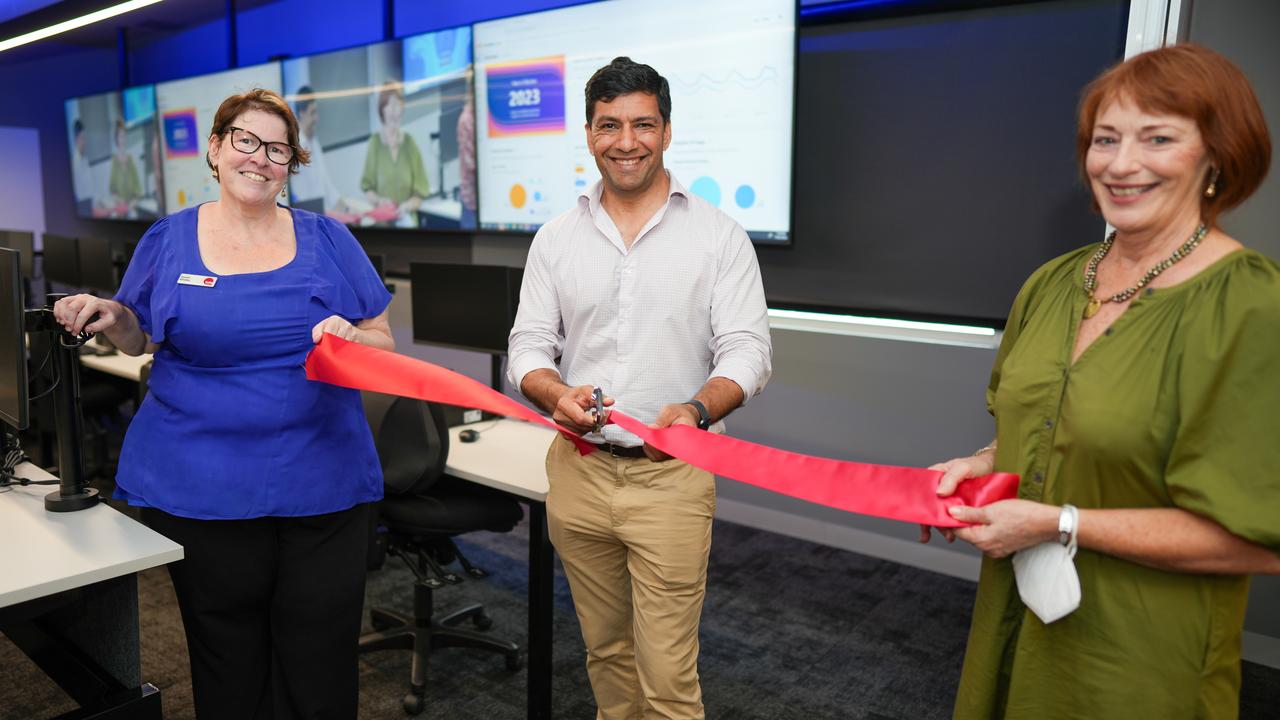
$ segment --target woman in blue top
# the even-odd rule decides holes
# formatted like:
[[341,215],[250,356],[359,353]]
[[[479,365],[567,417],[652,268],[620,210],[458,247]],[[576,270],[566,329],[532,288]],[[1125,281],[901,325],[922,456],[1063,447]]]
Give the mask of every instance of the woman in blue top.
[[299,144],[297,123],[287,104],[275,92],[253,90],[225,99],[214,118],[207,159],[220,186],[220,199],[160,220],[144,235],[114,301],[78,294],[55,305],[55,317],[70,331],[102,332],[125,353],[155,352],[148,394],[130,426],[120,458],[116,496],[142,508],[148,523],[184,546],[186,559],[170,566],[188,637],[196,712],[201,719],[274,717],[355,718],[358,692],[356,656],[365,577],[368,504],[382,497],[382,475],[357,391],[306,381],[302,362],[325,332],[386,350],[395,347],[387,320],[388,294],[360,246],[345,227],[323,216],[276,206],[288,176],[309,158]]

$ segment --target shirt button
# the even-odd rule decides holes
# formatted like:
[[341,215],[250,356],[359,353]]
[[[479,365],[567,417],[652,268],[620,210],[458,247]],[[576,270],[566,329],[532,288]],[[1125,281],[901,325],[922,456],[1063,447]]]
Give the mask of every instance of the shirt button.
[[1049,419],[1045,420],[1045,425],[1046,429],[1051,429],[1053,426],[1053,421]]
[[1034,481],[1038,483],[1043,481],[1043,477],[1041,472],[1036,472],[1033,477]]

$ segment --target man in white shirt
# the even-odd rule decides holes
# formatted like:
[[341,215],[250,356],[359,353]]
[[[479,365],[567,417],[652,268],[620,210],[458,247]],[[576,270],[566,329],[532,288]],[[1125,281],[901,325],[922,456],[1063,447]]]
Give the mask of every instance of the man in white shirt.
[[721,419],[761,390],[771,373],[771,352],[766,305],[755,252],[742,226],[685,188],[664,169],[662,155],[671,139],[669,84],[651,67],[621,57],[596,72],[586,85],[587,143],[603,178],[570,210],[544,225],[534,237],[525,270],[518,313],[510,338],[510,379],[527,398],[601,449],[583,457],[559,434],[547,456],[549,532],[566,570],[587,649],[587,668],[601,719],[704,718],[697,667],[698,636],[715,504],[714,476],[643,444],[637,437],[612,425],[594,433],[592,388],[601,387],[617,409],[659,428],[681,423],[719,431]]
[[302,86],[296,93],[295,112],[299,125],[299,143],[311,154],[308,165],[298,167],[296,174],[289,179],[291,198],[295,203],[322,199],[324,212],[340,212],[344,209],[337,189],[327,170],[321,145],[318,138],[319,114],[314,92],[310,86]]

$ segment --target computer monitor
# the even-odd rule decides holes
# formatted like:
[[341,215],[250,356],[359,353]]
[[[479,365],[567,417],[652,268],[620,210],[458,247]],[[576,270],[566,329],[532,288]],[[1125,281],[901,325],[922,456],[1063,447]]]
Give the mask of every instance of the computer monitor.
[[79,260],[78,242],[76,238],[46,233],[43,236],[43,273],[46,280],[76,287],[81,287],[81,274]]
[[381,254],[368,253],[371,264],[372,264],[380,279],[385,280],[385,256]]
[[126,240],[124,248],[124,252],[122,268],[123,268],[122,275],[123,277],[123,271],[127,271],[132,259],[136,252],[139,242],[138,240]]
[[28,399],[23,294],[20,270],[20,251],[0,247],[0,419],[17,430],[27,429],[28,421]]
[[413,333],[415,341],[500,355],[505,355],[518,301],[523,269],[500,266],[410,263],[410,272],[412,299]]
[[19,251],[20,255],[20,270],[23,278],[30,279],[33,275],[33,270],[35,250],[34,245],[34,233],[26,231],[0,230],[0,247],[4,247]]
[[80,275],[80,286],[84,288],[110,294],[115,292],[119,286],[114,257],[110,241],[102,238],[81,237],[78,242]]

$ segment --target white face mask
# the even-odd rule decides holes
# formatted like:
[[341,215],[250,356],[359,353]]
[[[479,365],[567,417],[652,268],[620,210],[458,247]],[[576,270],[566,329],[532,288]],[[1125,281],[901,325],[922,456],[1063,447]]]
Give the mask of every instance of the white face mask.
[[1080,583],[1073,561],[1078,546],[1073,532],[1067,546],[1057,542],[1045,542],[1017,552],[1012,559],[1019,594],[1024,604],[1045,624],[1049,624],[1071,613],[1079,606],[1081,599]]

